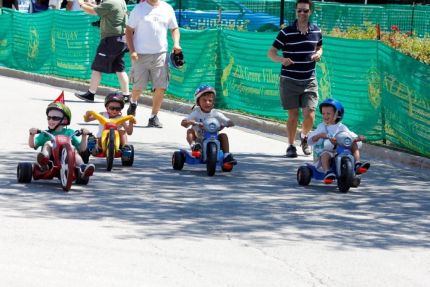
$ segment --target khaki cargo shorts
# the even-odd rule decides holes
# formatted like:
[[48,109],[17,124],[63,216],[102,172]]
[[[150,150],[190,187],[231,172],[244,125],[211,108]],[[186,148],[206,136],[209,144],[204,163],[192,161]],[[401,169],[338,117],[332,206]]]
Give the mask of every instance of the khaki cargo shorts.
[[152,82],[152,89],[159,88],[167,89],[169,81],[169,73],[168,62],[167,58],[168,54],[165,52],[161,53],[155,54],[138,54],[138,60],[132,63],[132,67],[130,73],[130,82],[133,86],[133,90],[146,90],[148,82]]

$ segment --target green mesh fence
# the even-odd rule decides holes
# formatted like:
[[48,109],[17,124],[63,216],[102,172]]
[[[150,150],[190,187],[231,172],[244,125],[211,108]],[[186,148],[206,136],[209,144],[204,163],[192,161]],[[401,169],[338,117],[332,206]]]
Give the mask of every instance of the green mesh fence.
[[[208,0],[204,1],[194,0],[170,0],[169,3],[178,11],[177,15],[180,26],[188,29],[223,28],[253,31],[275,31],[274,25],[280,27],[280,0]],[[312,18],[324,31],[328,32],[335,28],[346,29],[352,26],[365,29],[367,23],[380,24],[381,31],[390,31],[393,25],[398,26],[402,32],[411,32],[420,37],[429,36],[430,30],[430,5],[360,5],[319,2],[314,2],[314,12]],[[284,1],[284,18],[288,24],[295,20],[295,1]],[[195,21],[199,21],[199,25],[195,24],[190,24],[191,18]]]
[[[397,146],[430,157],[430,134],[428,130],[430,122],[430,71],[429,67],[386,46],[378,41],[368,40],[349,40],[325,36],[324,41],[324,56],[317,66],[320,94],[320,99],[331,97],[338,99],[344,104],[346,112],[344,121],[351,129],[373,141],[387,140]],[[218,88],[217,106],[250,114],[286,121],[286,113],[281,108],[278,93],[278,77],[281,65],[271,62],[267,57],[267,52],[277,33],[244,32],[226,29],[187,30],[181,28],[181,45],[184,49],[186,64],[183,69],[171,69],[171,82],[167,93],[185,100],[192,101],[194,89],[201,83],[208,83]],[[11,68],[35,73],[57,75],[67,78],[86,80],[90,79],[90,67],[99,39],[99,30],[89,24],[98,18],[81,12],[51,11],[29,15],[5,9],[0,13],[0,65]],[[116,75],[103,75],[102,84],[119,88]],[[126,68],[130,69],[130,59],[126,56]],[[317,114],[317,121],[321,120]]]

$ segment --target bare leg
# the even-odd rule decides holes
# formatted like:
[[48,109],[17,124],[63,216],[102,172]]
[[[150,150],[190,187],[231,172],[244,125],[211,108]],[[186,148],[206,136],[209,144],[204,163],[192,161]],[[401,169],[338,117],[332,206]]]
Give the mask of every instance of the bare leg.
[[229,153],[229,143],[228,136],[224,133],[220,133],[218,137],[220,142],[221,148],[222,149],[224,153]]
[[95,94],[100,83],[102,76],[101,72],[100,72],[93,70],[92,71],[90,83],[89,91]]
[[321,161],[321,165],[325,173],[326,172],[330,169],[330,164],[331,156],[327,153],[323,153],[325,154],[322,154],[320,159]]
[[196,137],[195,131],[191,128],[187,130],[187,134],[186,138],[187,142],[191,145],[195,143]]
[[153,95],[152,114],[152,115],[156,115],[159,111],[161,107],[162,102],[164,97],[165,91],[165,89],[161,88],[156,88]]
[[298,109],[290,109],[292,110],[288,110],[287,133],[288,133],[288,141],[290,145],[293,145],[295,140],[296,133],[298,122],[298,116],[299,114]]
[[303,116],[304,118],[302,128],[302,132],[305,136],[306,135],[310,132],[313,127],[314,122],[315,118],[315,111],[308,108],[303,108]]
[[359,149],[357,143],[353,143],[351,150],[354,158],[356,162],[360,162],[360,154]]
[[134,90],[133,88],[132,93],[132,99],[131,99],[134,103],[138,102],[139,98],[142,93],[142,90]]
[[119,131],[120,135],[120,145],[122,146],[126,144],[128,144],[128,140],[127,135],[125,131]]
[[129,87],[129,79],[127,74],[124,70],[123,72],[117,72],[116,74],[118,78],[121,87],[121,91],[124,93],[122,94],[128,95],[130,94]]

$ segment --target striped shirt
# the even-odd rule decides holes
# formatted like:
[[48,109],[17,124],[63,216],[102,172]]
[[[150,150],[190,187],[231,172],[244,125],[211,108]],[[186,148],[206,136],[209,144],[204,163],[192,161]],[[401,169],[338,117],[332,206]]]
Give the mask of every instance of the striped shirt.
[[297,19],[293,24],[281,30],[278,34],[273,44],[275,48],[282,51],[284,58],[289,58],[295,63],[288,66],[282,65],[281,72],[281,76],[295,80],[303,81],[304,80],[315,79],[315,70],[316,62],[311,60],[311,56],[315,53],[317,47],[322,47],[322,34],[320,28],[313,24],[309,24],[309,28],[307,34],[302,34],[297,28]]

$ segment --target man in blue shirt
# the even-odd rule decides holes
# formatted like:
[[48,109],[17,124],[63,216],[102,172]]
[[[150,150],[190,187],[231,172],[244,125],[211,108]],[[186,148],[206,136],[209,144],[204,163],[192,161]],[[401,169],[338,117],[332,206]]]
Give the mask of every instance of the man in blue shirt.
[[[268,52],[268,56],[272,61],[281,63],[282,65],[280,76],[280,97],[283,108],[288,111],[287,131],[289,144],[286,154],[287,157],[297,157],[297,151],[294,142],[298,124],[299,108],[302,108],[303,116],[303,120],[301,136],[301,144],[304,155],[311,155],[311,150],[307,143],[307,135],[313,126],[315,115],[315,110],[318,103],[318,87],[315,70],[316,62],[320,60],[322,53],[322,34],[320,28],[309,22],[309,18],[312,12],[312,0],[297,0],[296,5],[296,19],[292,25],[286,27],[280,31]],[[282,51],[282,56],[278,55],[278,50]]]

